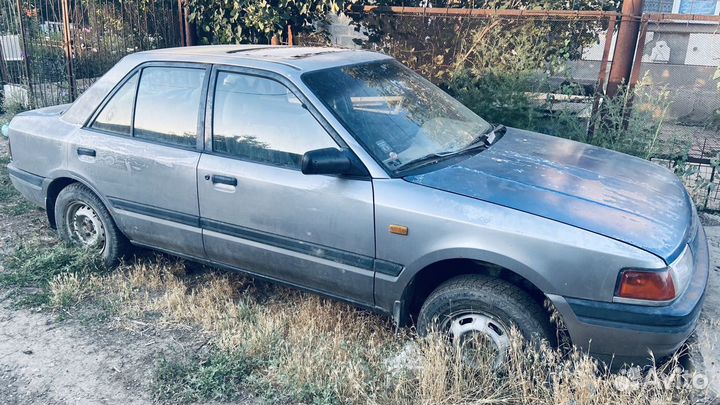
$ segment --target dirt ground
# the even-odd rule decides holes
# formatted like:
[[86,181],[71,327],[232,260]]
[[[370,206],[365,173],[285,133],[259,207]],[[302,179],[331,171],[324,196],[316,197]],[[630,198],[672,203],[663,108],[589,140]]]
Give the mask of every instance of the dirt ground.
[[[13,291],[0,289],[0,404],[138,404],[153,403],[148,384],[157,359],[167,354],[198,351],[205,343],[199,334],[160,330],[140,323],[136,324],[121,320],[92,321],[92,316],[63,319],[62,314],[16,309],[8,298]],[[702,364],[696,364],[698,370],[707,374],[711,385],[720,391],[720,286],[720,217],[706,215],[703,219],[709,239],[712,267],[709,288],[697,339],[702,350]],[[35,211],[19,216],[0,215],[0,257],[12,250],[18,242],[29,235],[48,239],[53,238],[42,211]],[[4,148],[4,142],[0,141],[0,149]]]
[[697,343],[702,359],[700,364],[695,364],[699,372],[706,374],[711,387],[716,393],[720,393],[720,217],[708,215],[703,215],[711,257],[711,272],[700,324],[697,331]]
[[[138,323],[116,320],[94,321],[91,316],[63,319],[62,314],[33,311],[14,307],[9,298],[15,291],[0,289],[0,404],[153,404],[148,384],[156,360],[166,354],[193,352],[205,343],[198,334],[161,330]],[[22,241],[30,236],[44,240],[55,238],[43,211],[36,210],[19,216],[0,214],[0,257],[10,252]],[[6,154],[6,143],[0,138],[0,154]],[[0,272],[4,270],[0,262]]]
[[7,404],[137,404],[153,403],[147,386],[155,359],[166,352],[192,350],[192,346],[200,346],[202,342],[177,340],[172,334],[159,334],[153,328],[130,330],[104,325],[88,325],[76,320],[56,321],[55,316],[26,310],[14,310],[5,305],[0,308],[0,402]]

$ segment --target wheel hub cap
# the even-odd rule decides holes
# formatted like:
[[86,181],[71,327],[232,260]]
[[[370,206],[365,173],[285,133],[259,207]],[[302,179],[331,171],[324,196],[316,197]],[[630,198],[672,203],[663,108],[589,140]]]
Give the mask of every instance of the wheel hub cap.
[[506,327],[501,323],[486,315],[477,313],[470,313],[456,316],[450,319],[448,332],[454,344],[458,346],[463,352],[466,359],[472,363],[475,363],[482,357],[492,356],[492,363],[493,369],[499,368],[504,362],[507,356],[507,352],[510,346],[510,338]]

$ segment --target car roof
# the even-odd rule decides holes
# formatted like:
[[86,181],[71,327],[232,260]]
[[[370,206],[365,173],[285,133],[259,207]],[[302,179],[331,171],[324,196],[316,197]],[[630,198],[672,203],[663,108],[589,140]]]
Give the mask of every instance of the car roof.
[[149,62],[180,62],[225,65],[261,69],[278,73],[293,80],[297,80],[305,72],[340,66],[390,59],[389,56],[370,51],[325,47],[273,46],[265,45],[210,45],[159,49],[134,53],[125,57],[98,80],[75,101],[62,116],[66,122],[80,125],[88,120],[95,109],[117,84],[131,71],[139,65]]
[[388,56],[370,51],[328,47],[274,46],[268,45],[210,45],[206,46],[199,46],[166,48],[141,52],[135,55],[152,60],[159,57],[165,60],[172,59],[175,55],[179,60],[186,61],[243,65],[243,61],[252,61],[256,67],[258,63],[272,65],[267,67],[274,70],[290,69],[297,71],[309,71],[344,65],[359,63],[388,58]]

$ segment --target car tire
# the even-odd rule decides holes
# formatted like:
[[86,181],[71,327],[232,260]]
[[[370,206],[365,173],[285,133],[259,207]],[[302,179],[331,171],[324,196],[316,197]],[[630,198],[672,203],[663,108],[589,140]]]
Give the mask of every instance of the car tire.
[[[549,315],[525,292],[516,286],[500,279],[479,275],[463,275],[448,280],[435,289],[424,302],[418,316],[417,331],[420,336],[424,336],[433,331],[448,337],[455,342],[467,333],[487,335],[495,346],[501,346],[503,356],[510,343],[509,333],[512,327],[516,327],[525,341],[537,346],[543,341],[552,343],[554,334],[549,319]],[[498,357],[498,361],[505,359]]]
[[55,214],[57,229],[60,239],[69,244],[97,250],[105,266],[112,267],[117,265],[124,253],[128,250],[129,244],[128,240],[119,230],[109,212],[98,196],[85,186],[79,183],[73,183],[66,187],[59,193],[55,205]]

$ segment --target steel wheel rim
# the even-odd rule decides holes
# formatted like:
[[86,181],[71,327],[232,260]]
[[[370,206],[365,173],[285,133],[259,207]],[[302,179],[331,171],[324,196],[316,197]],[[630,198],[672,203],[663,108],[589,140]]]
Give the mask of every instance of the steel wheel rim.
[[106,234],[104,226],[97,212],[89,205],[81,201],[76,201],[71,203],[66,212],[65,223],[69,233],[71,241],[75,244],[88,248],[91,248],[103,252],[106,244]]
[[471,366],[478,367],[478,351],[487,348],[476,346],[478,342],[489,343],[494,354],[492,362],[492,369],[497,370],[504,364],[511,344],[509,331],[508,327],[494,316],[480,311],[461,311],[449,315],[443,323],[441,330],[445,330],[452,343],[461,350],[464,358]]

